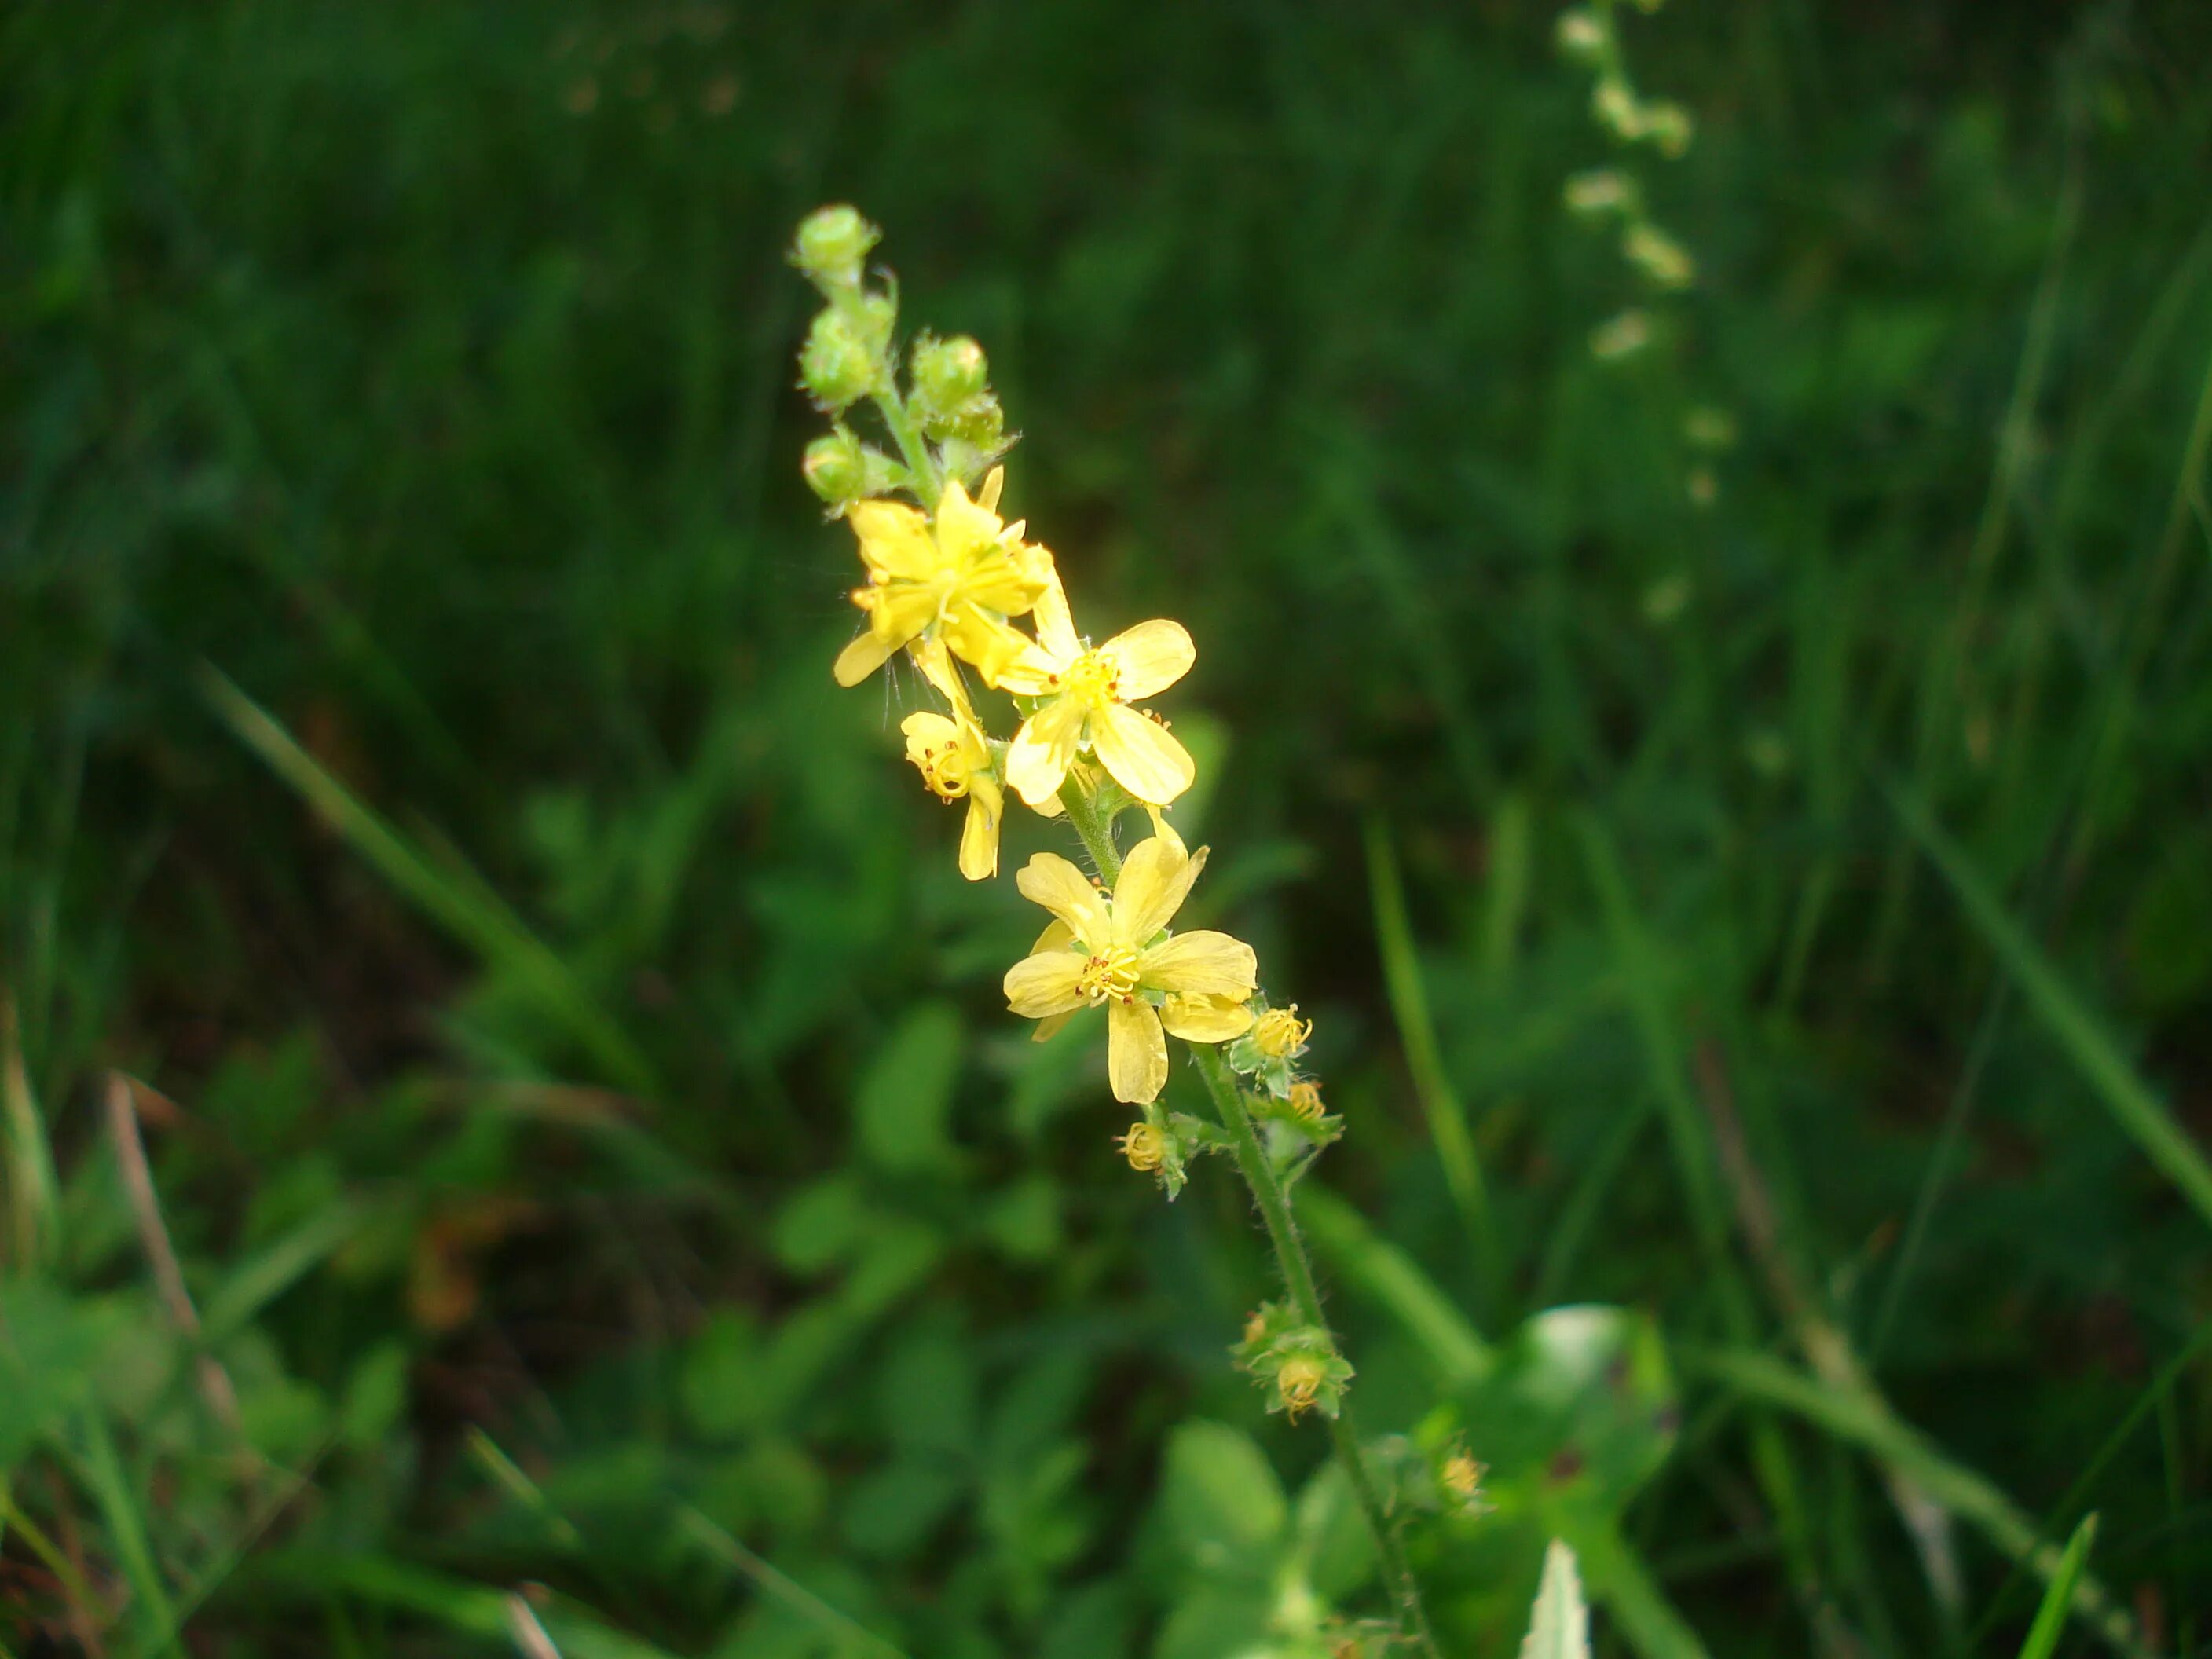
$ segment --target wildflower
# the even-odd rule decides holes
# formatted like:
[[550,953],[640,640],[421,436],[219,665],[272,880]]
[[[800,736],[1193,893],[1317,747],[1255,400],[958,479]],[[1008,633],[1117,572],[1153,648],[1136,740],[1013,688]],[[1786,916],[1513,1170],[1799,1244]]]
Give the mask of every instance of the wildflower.
[[1128,705],[1157,694],[1182,678],[1194,661],[1194,646],[1181,624],[1164,619],[1150,620],[1091,648],[1077,635],[1058,577],[1050,574],[1033,608],[1037,642],[996,682],[1014,692],[1042,699],[1018,730],[1007,755],[1007,780],[1027,803],[1037,807],[1057,793],[1078,753],[1088,748],[1112,777],[1139,801],[1164,805],[1187,790],[1195,776],[1194,764],[1184,747],[1158,721]]
[[956,701],[953,718],[925,710],[908,715],[901,726],[907,740],[907,758],[919,769],[925,785],[946,803],[965,798],[969,802],[958,855],[960,872],[970,881],[986,879],[996,875],[1003,794],[988,744],[963,696]]
[[1318,1122],[1326,1113],[1318,1082],[1310,1079],[1301,1079],[1291,1084],[1287,1102],[1288,1109],[1293,1116],[1304,1122]]
[[1133,1170],[1141,1172],[1158,1171],[1164,1160],[1164,1140],[1159,1130],[1148,1123],[1132,1123],[1127,1133],[1116,1138],[1115,1143]]
[[904,503],[872,500],[856,501],[846,514],[857,535],[870,581],[852,593],[853,602],[868,615],[868,629],[840,654],[833,669],[839,684],[855,685],[896,652],[919,639],[936,640],[978,668],[987,684],[995,684],[1030,643],[1006,618],[1030,611],[1043,591],[1048,555],[1021,543],[1022,523],[1005,526],[995,513],[1004,469],[994,469],[972,501],[957,479],[947,482],[933,520]]
[[1055,919],[1030,956],[1009,970],[1003,984],[1013,1012],[1038,1020],[1060,1020],[1085,1006],[1108,1006],[1109,1078],[1116,1099],[1133,1104],[1157,1099],[1167,1079],[1166,1031],[1192,1042],[1217,1042],[1243,1031],[1251,1020],[1242,1006],[1256,988],[1256,958],[1249,945],[1217,931],[1164,933],[1205,863],[1206,849],[1187,855],[1179,846],[1153,836],[1131,850],[1113,896],[1097,891],[1072,862],[1054,854],[1036,854],[1017,876],[1020,892],[1052,912]]
[[1445,1460],[1439,1472],[1439,1480],[1446,1491],[1463,1505],[1473,1505],[1479,1500],[1482,1479],[1487,1468],[1462,1449],[1455,1451]]
[[1295,1002],[1283,1008],[1270,1009],[1258,1016],[1252,1027],[1249,1039],[1261,1054],[1270,1060],[1288,1060],[1304,1052],[1313,1029],[1312,1021],[1298,1019]]

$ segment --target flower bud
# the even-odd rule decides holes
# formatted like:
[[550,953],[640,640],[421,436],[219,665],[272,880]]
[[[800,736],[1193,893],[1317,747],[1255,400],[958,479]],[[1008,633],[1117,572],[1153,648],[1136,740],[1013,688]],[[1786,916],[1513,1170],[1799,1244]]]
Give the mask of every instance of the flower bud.
[[801,384],[822,409],[838,412],[869,393],[876,385],[877,361],[847,315],[832,308],[817,316],[800,357]]
[[1642,310],[1632,307],[1620,313],[1593,330],[1589,339],[1593,355],[1603,361],[1620,360],[1633,355],[1645,348],[1651,340],[1650,317]]
[[853,501],[866,493],[868,467],[861,444],[851,432],[841,427],[832,434],[818,438],[807,447],[802,462],[802,472],[809,486],[826,502],[836,505]]
[[1645,222],[1632,226],[1623,239],[1623,254],[1659,287],[1669,289],[1685,288],[1694,279],[1695,267],[1687,252],[1665,233]]
[[961,336],[945,339],[926,337],[916,343],[912,355],[911,369],[915,390],[926,404],[942,410],[951,411],[988,391],[988,361],[980,345],[971,337]]
[[1577,173],[1568,178],[1563,191],[1563,202],[1570,212],[1583,217],[1595,217],[1607,212],[1625,210],[1637,199],[1634,181],[1616,170],[1607,168]]
[[1592,113],[1599,124],[1621,139],[1632,141],[1643,136],[1645,130],[1646,114],[1625,82],[1608,77],[1598,82],[1592,94]]
[[880,239],[880,230],[849,205],[839,204],[820,208],[801,222],[791,256],[793,263],[813,281],[824,287],[851,287],[859,284],[862,261]]
[[1556,40],[1561,53],[1573,62],[1593,64],[1601,59],[1607,42],[1605,25],[1593,12],[1577,7],[1562,13],[1557,23]]

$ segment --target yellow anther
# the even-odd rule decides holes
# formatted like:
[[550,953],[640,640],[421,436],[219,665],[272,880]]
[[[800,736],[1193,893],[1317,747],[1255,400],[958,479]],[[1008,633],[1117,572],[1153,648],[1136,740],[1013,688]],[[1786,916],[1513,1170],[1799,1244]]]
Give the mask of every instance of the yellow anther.
[[1128,946],[1112,946],[1088,956],[1078,978],[1076,989],[1094,1007],[1109,1000],[1127,1001],[1134,995],[1139,970],[1139,951]]
[[1287,1102],[1288,1109],[1294,1117],[1309,1123],[1318,1121],[1326,1114],[1318,1082],[1309,1079],[1302,1079],[1291,1085]]

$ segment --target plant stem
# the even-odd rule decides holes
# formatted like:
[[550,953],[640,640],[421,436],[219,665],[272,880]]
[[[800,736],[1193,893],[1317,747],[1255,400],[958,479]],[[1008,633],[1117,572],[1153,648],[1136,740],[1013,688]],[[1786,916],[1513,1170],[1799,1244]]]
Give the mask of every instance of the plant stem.
[[[1290,1197],[1259,1139],[1233,1072],[1217,1045],[1189,1045],[1224,1127],[1229,1132],[1238,1167],[1260,1209],[1282,1279],[1304,1322],[1328,1332],[1310,1262],[1296,1225]],[[1391,1523],[1347,1402],[1330,1422],[1334,1449],[1376,1540],[1385,1577],[1396,1606],[1401,1630],[1431,1659],[1440,1654],[1427,1621],[1418,1584],[1395,1527]]]
[[[1237,1163],[1263,1218],[1280,1276],[1304,1322],[1328,1334],[1312,1267],[1296,1225],[1290,1197],[1260,1140],[1234,1073],[1217,1045],[1192,1042],[1189,1046],[1222,1125],[1229,1134]],[[1334,1450],[1373,1534],[1401,1630],[1429,1659],[1440,1657],[1401,1540],[1389,1517],[1376,1480],[1346,1406],[1330,1421]],[[1059,794],[1068,821],[1082,841],[1101,877],[1109,886],[1118,881],[1121,860],[1113,842],[1111,824],[1089,793],[1071,775]]]

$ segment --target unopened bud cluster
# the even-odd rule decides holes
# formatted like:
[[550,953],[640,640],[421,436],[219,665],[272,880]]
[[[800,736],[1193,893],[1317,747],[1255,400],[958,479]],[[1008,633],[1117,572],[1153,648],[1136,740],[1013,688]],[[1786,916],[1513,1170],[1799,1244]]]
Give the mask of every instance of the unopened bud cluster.
[[[880,230],[848,205],[821,208],[800,224],[790,258],[827,302],[811,326],[800,356],[800,386],[820,409],[836,418],[833,433],[809,446],[802,467],[808,485],[839,514],[858,501],[907,489],[931,501],[947,479],[972,488],[1010,445],[983,352],[972,338],[921,337],[907,354],[905,389],[900,386],[895,288],[870,286],[866,260],[880,239]],[[848,411],[872,401],[894,442],[896,455],[865,443],[845,423]]]

